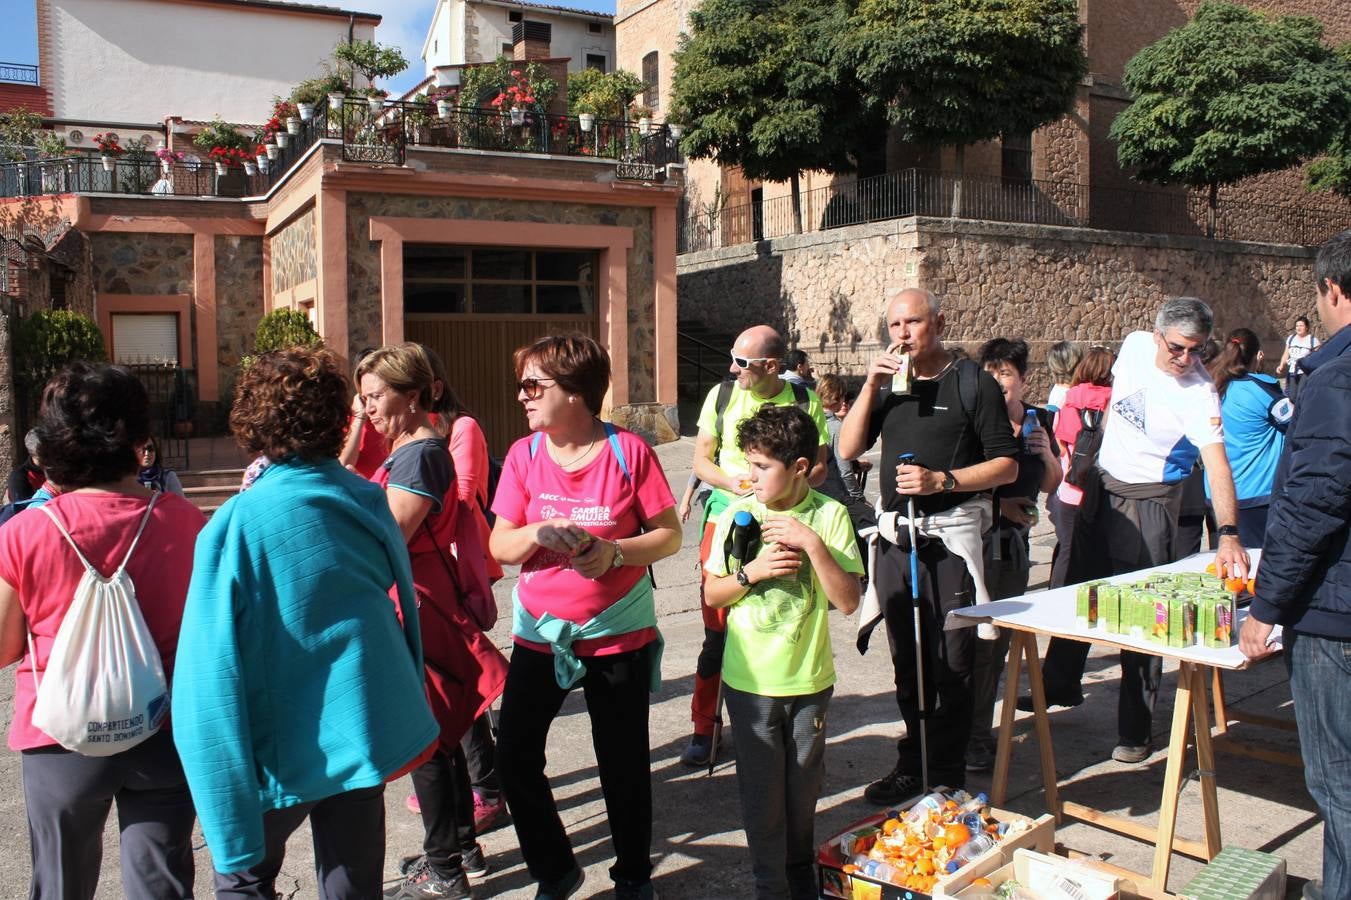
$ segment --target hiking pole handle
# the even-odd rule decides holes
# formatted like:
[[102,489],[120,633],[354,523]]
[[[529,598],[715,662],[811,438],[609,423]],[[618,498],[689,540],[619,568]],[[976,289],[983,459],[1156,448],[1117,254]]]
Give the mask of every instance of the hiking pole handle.
[[[911,589],[912,600],[918,601],[919,597],[918,578],[917,534],[915,522],[915,502],[912,494],[907,499],[908,530],[910,545],[910,552],[909,556]],[[898,455],[898,462],[903,464],[917,465],[915,453],[903,453]]]

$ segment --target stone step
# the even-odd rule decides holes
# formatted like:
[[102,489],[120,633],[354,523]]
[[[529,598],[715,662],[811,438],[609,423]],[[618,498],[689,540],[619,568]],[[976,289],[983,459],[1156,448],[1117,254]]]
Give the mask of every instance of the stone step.
[[229,469],[201,470],[186,470],[176,472],[184,487],[227,486],[237,489],[243,477],[243,469],[233,468]]

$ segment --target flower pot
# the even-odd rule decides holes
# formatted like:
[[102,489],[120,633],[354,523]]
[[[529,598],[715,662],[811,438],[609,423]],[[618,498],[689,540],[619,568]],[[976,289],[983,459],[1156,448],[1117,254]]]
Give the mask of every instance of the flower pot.
[[287,133],[291,135],[298,135],[300,130],[300,120],[295,117],[288,117],[286,120],[286,125]]
[[517,107],[513,107],[510,111],[510,118],[512,126],[519,126],[524,124],[525,118],[525,111]]
[[384,97],[370,96],[367,100],[369,108],[372,114],[378,114],[382,112],[384,104]]
[[257,175],[258,169],[256,162],[249,161],[243,164],[245,175],[252,176]]
[[638,120],[638,127],[641,133],[646,133],[650,130],[652,121],[650,117],[643,117]]
[[594,125],[594,114],[588,113],[581,113],[578,117],[580,127],[583,132],[590,132]]
[[267,144],[265,149],[266,153],[266,158],[269,160],[275,159],[278,152],[278,148],[276,144]]
[[280,132],[275,135],[276,144],[279,149],[286,147],[289,139],[289,134],[286,132]]
[[345,94],[338,92],[333,92],[328,94],[328,102],[330,110],[338,111],[342,108],[345,98]]
[[301,121],[308,121],[312,119],[314,115],[314,105],[309,103],[298,103],[297,107]]
[[442,118],[450,118],[452,105],[448,99],[441,99],[436,101],[436,107],[438,116]]
[[218,175],[223,176],[227,174],[229,168],[226,164],[218,161],[215,165],[216,171]]
[[265,174],[270,171],[270,162],[268,158],[265,154],[260,154],[257,159],[257,167],[259,172]]
[[113,172],[115,165],[115,157],[108,155],[102,155],[101,160],[103,169],[108,172]]
[[668,123],[668,127],[672,136],[676,139],[679,139],[682,135],[684,130],[683,125],[674,123]]

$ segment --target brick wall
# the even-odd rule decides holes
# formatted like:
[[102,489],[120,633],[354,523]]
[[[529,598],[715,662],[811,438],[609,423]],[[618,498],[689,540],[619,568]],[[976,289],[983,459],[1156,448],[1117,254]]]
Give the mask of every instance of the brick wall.
[[52,115],[51,99],[46,87],[39,86],[4,83],[0,83],[0,113],[21,109],[46,117]]
[[903,287],[930,288],[942,298],[947,327],[945,339],[973,349],[994,336],[1024,337],[1033,348],[1032,396],[1039,397],[1048,388],[1041,363],[1050,344],[1060,340],[1116,342],[1131,330],[1148,327],[1159,304],[1169,296],[1196,295],[1215,307],[1219,332],[1245,325],[1260,334],[1273,364],[1295,316],[1313,312],[1312,250],[1287,246],[1234,243],[1111,232],[932,219],[902,219],[681,256],[678,263],[679,315],[730,335],[762,321],[779,328],[791,342],[811,354],[817,370],[862,376],[870,359],[885,343],[884,303]]

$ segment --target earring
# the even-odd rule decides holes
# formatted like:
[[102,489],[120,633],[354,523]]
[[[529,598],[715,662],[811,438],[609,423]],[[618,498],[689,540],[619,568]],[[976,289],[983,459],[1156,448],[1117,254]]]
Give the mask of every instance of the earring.
[[409,414],[416,414],[416,407],[415,403],[410,403],[408,410]]
[[569,398],[569,402],[574,404],[577,400],[577,395],[570,395]]

